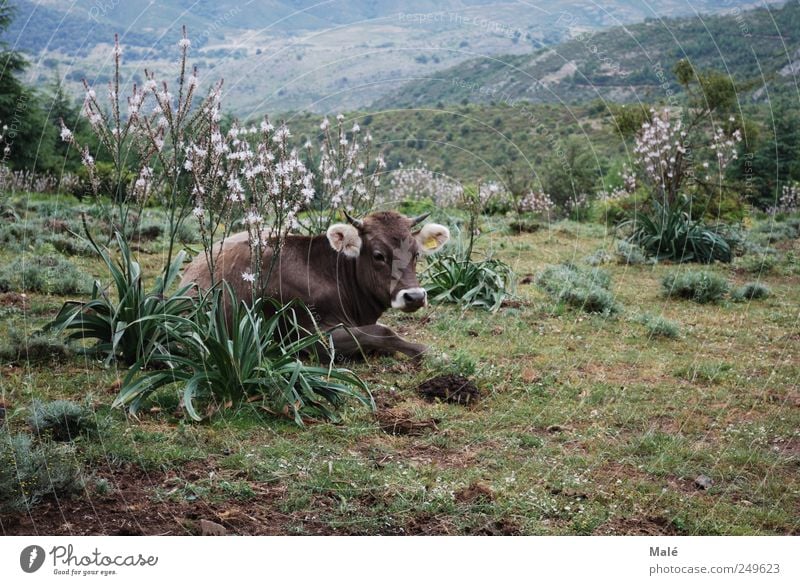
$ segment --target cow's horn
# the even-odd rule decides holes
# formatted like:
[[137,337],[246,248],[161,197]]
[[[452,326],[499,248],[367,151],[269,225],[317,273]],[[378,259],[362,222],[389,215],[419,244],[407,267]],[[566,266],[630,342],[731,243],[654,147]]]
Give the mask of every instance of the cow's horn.
[[411,223],[411,227],[412,227],[425,220],[431,213],[432,212],[427,212],[412,218],[410,218]]
[[354,217],[350,216],[346,209],[342,209],[345,216],[349,223],[350,223],[354,226],[359,229],[363,227],[363,221],[358,219],[352,218]]

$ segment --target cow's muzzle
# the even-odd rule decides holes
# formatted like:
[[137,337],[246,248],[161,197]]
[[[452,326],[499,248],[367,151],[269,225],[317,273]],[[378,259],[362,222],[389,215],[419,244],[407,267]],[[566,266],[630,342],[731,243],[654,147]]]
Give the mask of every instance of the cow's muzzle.
[[427,294],[424,288],[411,288],[399,290],[391,302],[392,308],[399,309],[405,312],[412,312],[426,305],[427,299]]

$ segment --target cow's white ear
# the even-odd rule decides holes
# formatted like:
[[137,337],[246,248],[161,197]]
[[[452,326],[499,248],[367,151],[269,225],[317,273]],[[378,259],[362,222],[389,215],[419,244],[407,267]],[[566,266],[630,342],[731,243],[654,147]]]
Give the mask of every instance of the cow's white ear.
[[358,257],[360,253],[362,242],[357,229],[353,226],[348,224],[334,224],[329,227],[327,231],[327,237],[333,249],[349,257]]
[[419,231],[414,235],[424,255],[431,254],[440,250],[450,238],[450,233],[448,228],[442,225],[433,223],[428,223]]

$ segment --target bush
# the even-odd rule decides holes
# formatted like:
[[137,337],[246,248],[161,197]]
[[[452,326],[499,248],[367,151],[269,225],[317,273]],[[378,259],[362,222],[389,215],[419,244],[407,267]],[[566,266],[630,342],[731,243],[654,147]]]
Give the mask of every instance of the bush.
[[729,287],[727,280],[722,277],[707,271],[689,271],[681,273],[672,273],[665,276],[662,281],[662,289],[666,296],[675,296],[703,304],[721,300],[728,291]]
[[[142,371],[147,362],[141,359],[131,368],[113,405],[129,407],[135,413],[148,395],[162,387],[177,383],[181,385],[184,406],[191,419],[202,420],[198,410],[208,413],[226,405],[240,404],[245,399],[259,397],[266,402],[270,411],[291,416],[301,426],[304,416],[318,416],[328,420],[338,420],[338,411],[349,397],[374,408],[374,403],[363,381],[351,371],[341,368],[306,365],[300,359],[300,354],[318,351],[327,345],[328,334],[318,331],[310,332],[298,324],[314,316],[297,302],[282,306],[275,301],[259,299],[251,306],[237,300],[231,288],[225,283],[222,289],[214,289],[198,301],[198,309],[191,320],[175,315],[166,315],[161,326],[181,339],[171,355],[154,354],[152,361],[169,368],[165,370]],[[234,307],[231,327],[227,321],[224,307]],[[267,317],[265,311],[266,303],[271,303],[271,316]]]
[[70,448],[46,442],[37,443],[27,434],[11,435],[5,428],[0,428],[0,515],[28,511],[47,495],[65,496],[77,492],[82,488],[81,474]]
[[648,314],[644,314],[639,317],[638,322],[645,326],[648,331],[650,337],[662,337],[672,339],[677,339],[680,335],[680,329],[678,324],[665,318]]
[[75,236],[60,234],[53,234],[45,238],[45,241],[51,244],[55,250],[63,254],[67,255],[92,256],[95,252],[91,245],[86,241]]
[[86,292],[89,288],[90,277],[77,269],[71,262],[59,256],[51,255],[38,256],[34,255],[28,255],[13,262],[0,270],[0,292],[37,292],[45,294],[52,294],[63,295]]
[[730,245],[718,229],[707,226],[701,222],[692,219],[690,213],[690,200],[686,199],[681,203],[672,206],[655,201],[652,202],[652,210],[649,214],[644,212],[638,212],[620,226],[632,229],[628,239],[630,243],[638,245],[650,256],[658,260],[672,260],[678,262],[687,262],[710,263],[716,260],[723,262],[731,262],[733,257]]
[[80,435],[92,432],[95,428],[92,413],[86,408],[74,402],[63,400],[56,400],[45,403],[35,402],[32,415],[28,418],[28,423],[34,433],[38,436],[49,435],[54,441],[71,441]]
[[492,259],[476,262],[469,260],[458,254],[439,254],[428,266],[423,275],[424,285],[432,303],[453,303],[496,311],[501,307],[503,301],[513,293],[515,277],[511,268],[500,260]]
[[617,243],[616,254],[618,263],[626,265],[638,265],[651,263],[644,251],[639,246],[623,240]]
[[556,302],[563,302],[571,306],[590,313],[599,313],[610,315],[618,313],[621,309],[610,290],[610,277],[608,273],[600,269],[582,270],[571,264],[563,264],[550,266],[536,276],[536,285],[543,290]]
[[613,257],[604,249],[598,249],[591,255],[585,258],[584,261],[587,264],[591,266],[597,266],[611,262]]
[[771,294],[771,290],[764,284],[756,282],[749,282],[734,290],[731,296],[732,300],[739,302],[750,300],[759,300],[768,298]]
[[62,341],[52,336],[36,332],[29,336],[25,335],[17,329],[11,329],[8,335],[8,341],[0,347],[0,361],[8,363],[30,363],[39,362],[62,361],[70,357],[73,352]]

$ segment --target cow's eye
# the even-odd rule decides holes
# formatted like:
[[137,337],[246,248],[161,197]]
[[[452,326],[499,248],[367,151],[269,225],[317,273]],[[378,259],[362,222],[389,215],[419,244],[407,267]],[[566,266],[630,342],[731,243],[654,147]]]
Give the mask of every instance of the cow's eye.
[[373,254],[373,258],[377,261],[381,262],[385,262],[385,256],[379,251],[375,251]]

